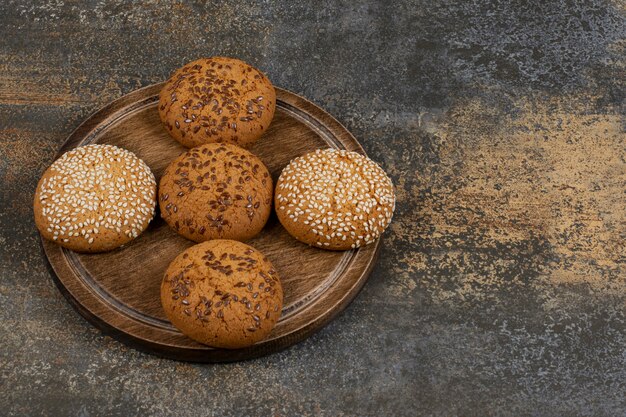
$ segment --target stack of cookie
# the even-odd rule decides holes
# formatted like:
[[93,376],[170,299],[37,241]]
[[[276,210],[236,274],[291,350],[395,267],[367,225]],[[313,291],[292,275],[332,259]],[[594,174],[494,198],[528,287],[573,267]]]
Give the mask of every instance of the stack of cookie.
[[129,243],[147,228],[158,202],[162,219],[177,233],[198,243],[177,256],[166,271],[161,286],[161,302],[169,320],[186,335],[209,346],[232,349],[249,346],[268,337],[280,316],[284,296],[278,272],[261,252],[243,243],[261,232],[274,208],[281,223],[290,234],[301,242],[326,250],[350,250],[374,242],[390,223],[395,204],[393,186],[389,178],[377,164],[359,153],[333,149],[318,150],[294,159],[282,171],[275,188],[268,169],[258,157],[245,149],[260,139],[271,123],[276,107],[276,93],[269,79],[257,69],[237,59],[215,57],[192,62],[174,72],[161,91],[157,108],[164,128],[174,139],[190,149],[171,161],[160,180],[158,190],[154,176],[146,164],[130,152],[110,145],[87,145],[66,153],[45,172],[37,188],[34,205],[36,225],[44,237],[74,251],[97,252],[111,250]]

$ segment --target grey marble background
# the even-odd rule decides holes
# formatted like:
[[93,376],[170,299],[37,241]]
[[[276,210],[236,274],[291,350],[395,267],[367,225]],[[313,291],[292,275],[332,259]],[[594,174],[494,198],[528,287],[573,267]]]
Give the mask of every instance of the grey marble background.
[[[619,0],[466,0],[191,2],[45,1],[2,1],[0,11],[0,415],[17,416],[315,415],[626,416],[626,249],[626,140],[623,117],[626,80],[626,4]],[[104,336],[73,311],[54,286],[41,253],[30,207],[37,180],[69,133],[91,112],[134,89],[164,80],[173,69],[197,57],[217,54],[239,57],[264,70],[275,84],[303,95],[330,112],[353,132],[372,158],[384,166],[397,185],[398,207],[378,264],[366,286],[346,312],[319,333],[289,350],[258,360],[225,365],[202,365],[173,362],[140,353]]]

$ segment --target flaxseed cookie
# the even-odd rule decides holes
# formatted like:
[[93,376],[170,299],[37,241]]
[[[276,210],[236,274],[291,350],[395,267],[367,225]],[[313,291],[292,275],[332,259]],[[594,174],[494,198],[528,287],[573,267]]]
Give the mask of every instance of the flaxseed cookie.
[[248,151],[233,145],[215,143],[203,145],[190,149],[170,163],[160,181],[159,192],[159,202],[161,215],[172,228],[184,237],[198,242],[214,239],[231,239],[244,241],[259,233],[268,220],[271,210],[273,187],[271,176],[262,161]]
[[283,293],[279,276],[268,259],[263,254],[251,247],[238,241],[226,240],[213,240],[195,245],[181,253],[168,267],[161,285],[161,301],[168,319],[183,333],[193,339],[209,346],[232,349],[249,346],[267,337],[280,316],[283,302]]
[[292,160],[282,172],[277,183],[275,195],[275,207],[279,220],[289,233],[297,239],[310,245],[332,250],[345,250],[362,246],[374,242],[390,223],[395,207],[395,196],[392,182],[379,165],[359,153],[344,150],[326,149],[312,152]]
[[111,145],[89,145],[76,148],[64,154],[47,169],[38,184],[34,199],[34,212],[36,225],[44,238],[55,242],[66,248],[81,252],[98,252],[110,250],[129,242],[146,229],[153,216],[156,203],[156,184],[153,174],[145,163],[131,152]]
[[159,115],[168,132],[178,141],[185,146],[192,147],[207,143],[224,142],[246,147],[254,143],[268,128],[275,112],[276,96],[275,89],[269,80],[262,72],[238,59],[222,57],[213,57],[196,60],[175,71],[166,83],[159,95]]

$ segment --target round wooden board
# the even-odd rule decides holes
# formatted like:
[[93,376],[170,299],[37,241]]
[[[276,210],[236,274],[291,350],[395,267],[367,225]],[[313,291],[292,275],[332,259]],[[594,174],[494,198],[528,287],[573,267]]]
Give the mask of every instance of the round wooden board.
[[[222,362],[249,359],[281,350],[304,339],[330,321],[349,304],[363,286],[376,259],[380,241],[361,249],[342,252],[325,251],[302,244],[288,234],[273,214],[261,234],[248,242],[268,256],[280,274],[284,290],[284,306],[281,317],[269,338],[248,348],[233,350],[211,348],[189,339],[172,326],[165,316],[160,303],[160,284],[167,266],[179,253],[194,243],[179,236],[167,226],[158,213],[149,227],[139,238],[123,248],[103,254],[79,254],[42,239],[43,249],[55,274],[58,287],[70,302],[85,318],[108,334],[138,349],[173,359],[203,362]],[[104,143],[116,145],[132,151],[149,165],[158,181],[168,163],[186,149],[169,136],[161,124],[157,111],[158,93],[163,84],[157,84],[133,92],[113,102],[90,117],[72,133],[60,150],[59,155],[75,147],[91,143]],[[310,102],[288,91],[277,89],[277,110],[270,128],[251,150],[263,160],[276,182],[281,171],[291,159],[315,149],[332,147],[365,153],[353,136],[331,116]]]

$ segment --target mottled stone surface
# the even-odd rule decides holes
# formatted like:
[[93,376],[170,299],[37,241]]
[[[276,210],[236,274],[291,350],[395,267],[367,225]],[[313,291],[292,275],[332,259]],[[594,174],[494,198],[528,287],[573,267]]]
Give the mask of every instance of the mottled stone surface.
[[[626,196],[626,140],[623,115],[626,86],[626,6],[621,0],[488,0],[315,1],[308,4],[286,1],[247,3],[232,0],[215,4],[150,1],[137,8],[127,1],[2,1],[0,9],[0,415],[175,415],[529,415],[540,416],[573,415],[616,416],[626,414]],[[284,352],[246,363],[210,365],[178,363],[142,354],[104,336],[73,311],[54,286],[41,254],[31,212],[31,198],[38,178],[68,134],[90,113],[131,90],[165,79],[174,68],[197,57],[216,54],[237,56],[263,69],[276,84],[307,97],[332,113],[356,135],[371,156],[385,167],[397,185],[399,204],[377,267],[363,291],[344,314],[318,334]]]

